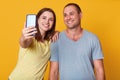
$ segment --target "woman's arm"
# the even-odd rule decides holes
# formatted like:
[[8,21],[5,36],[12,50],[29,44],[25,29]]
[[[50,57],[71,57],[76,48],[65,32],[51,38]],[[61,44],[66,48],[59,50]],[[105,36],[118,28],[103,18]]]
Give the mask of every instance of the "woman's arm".
[[20,41],[19,42],[21,47],[24,48],[30,47],[29,46],[32,42],[32,38],[34,38],[34,34],[37,33],[36,28],[34,27],[26,27],[28,28],[25,27],[22,31],[22,36],[21,34]]

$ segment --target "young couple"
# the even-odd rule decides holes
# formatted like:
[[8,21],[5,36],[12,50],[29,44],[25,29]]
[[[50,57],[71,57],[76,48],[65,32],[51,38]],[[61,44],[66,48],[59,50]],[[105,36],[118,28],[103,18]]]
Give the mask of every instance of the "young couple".
[[[82,13],[80,8],[78,4],[74,3],[70,3],[65,6],[63,11],[64,17],[64,22],[66,26],[66,30],[65,30],[59,34],[59,39],[58,37],[58,33],[54,34],[55,30],[56,20],[56,16],[53,10],[49,8],[44,8],[40,10],[37,14],[36,22],[36,26],[34,28],[33,26],[26,28],[25,26],[22,31],[22,35],[20,39],[20,48],[18,62],[15,69],[13,71],[9,76],[9,80],[43,80],[44,74],[46,69],[47,63],[50,58],[51,63],[50,64],[50,74],[49,79],[52,80],[58,80],[59,74],[60,76],[60,80],[105,80],[105,76],[103,62],[103,54],[101,48],[100,43],[97,37],[93,34],[83,29],[82,30],[81,23]],[[32,35],[35,34],[35,36]],[[95,74],[94,72],[95,69]]]

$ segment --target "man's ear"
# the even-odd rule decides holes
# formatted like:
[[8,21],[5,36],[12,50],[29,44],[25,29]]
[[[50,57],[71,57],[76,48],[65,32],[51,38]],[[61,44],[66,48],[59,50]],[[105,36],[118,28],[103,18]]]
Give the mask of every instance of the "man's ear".
[[83,14],[82,16],[82,12],[80,12],[79,16],[80,14],[80,18],[82,18]]

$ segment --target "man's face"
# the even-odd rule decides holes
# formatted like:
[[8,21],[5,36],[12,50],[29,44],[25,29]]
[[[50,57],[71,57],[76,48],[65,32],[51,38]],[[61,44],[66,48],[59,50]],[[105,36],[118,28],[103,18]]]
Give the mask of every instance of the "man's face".
[[71,5],[72,6],[69,6],[65,7],[63,12],[64,16],[64,22],[69,29],[72,29],[76,27],[80,26],[80,21],[81,15],[80,14],[82,13],[78,13],[76,7]]

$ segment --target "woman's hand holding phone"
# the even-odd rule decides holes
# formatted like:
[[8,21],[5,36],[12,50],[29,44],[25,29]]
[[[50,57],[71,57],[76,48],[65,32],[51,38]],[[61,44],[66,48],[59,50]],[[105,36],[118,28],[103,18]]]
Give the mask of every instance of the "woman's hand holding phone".
[[37,32],[37,29],[33,26],[34,27],[30,26],[32,27],[24,27],[23,31],[22,29],[22,34],[26,40],[27,39],[34,38],[34,36]]
[[36,27],[35,29],[36,21],[36,15],[34,14],[27,14],[26,17],[26,24],[23,30],[23,34],[26,39],[32,38],[36,36],[35,35],[37,32]]

